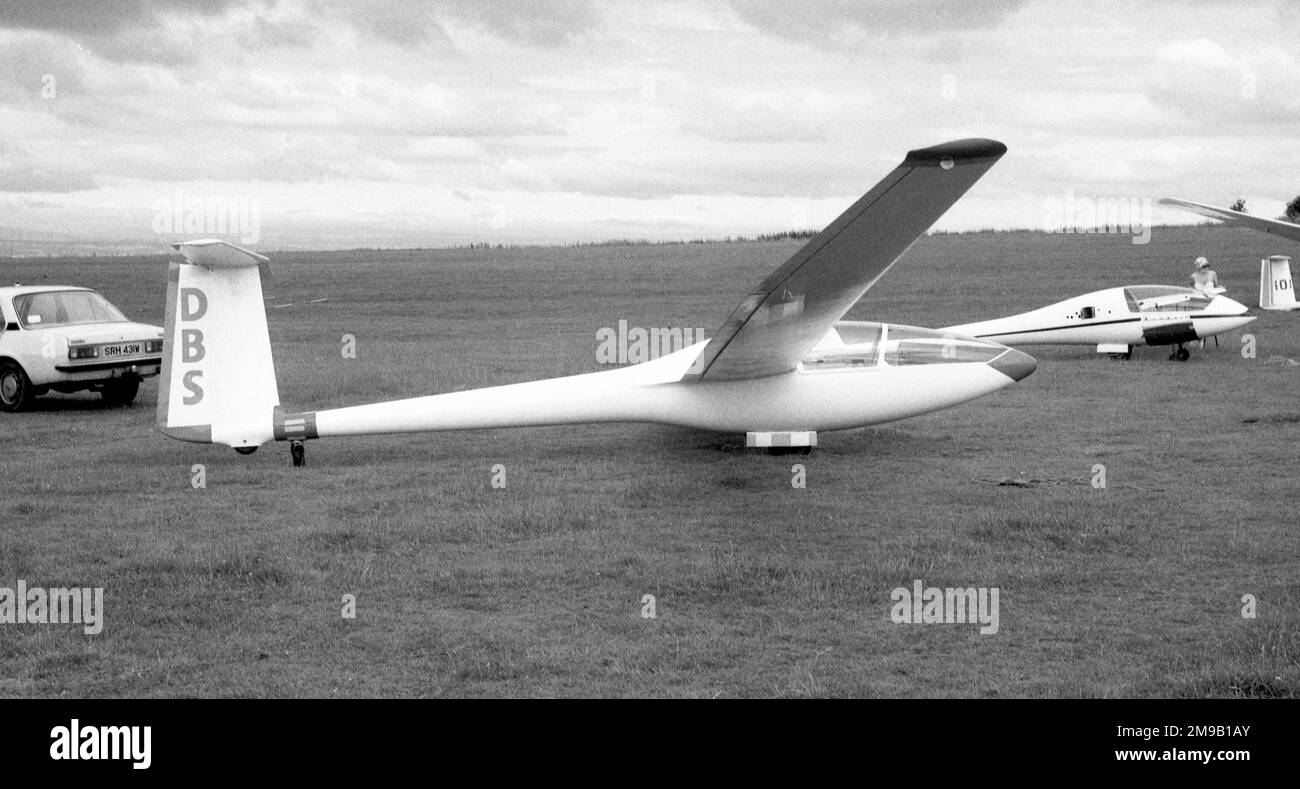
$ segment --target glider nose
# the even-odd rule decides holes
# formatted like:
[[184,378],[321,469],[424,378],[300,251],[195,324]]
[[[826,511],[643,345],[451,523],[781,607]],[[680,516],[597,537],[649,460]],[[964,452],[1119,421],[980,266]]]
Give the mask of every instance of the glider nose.
[[1240,316],[1246,315],[1250,311],[1248,307],[1226,296],[1220,295],[1215,298],[1210,304],[1206,306],[1205,311],[1212,314]]
[[1033,357],[1016,349],[1008,348],[1005,352],[988,362],[989,365],[1015,382],[1021,381],[1036,370],[1037,362]]
[[1256,316],[1251,315],[1247,306],[1220,294],[1204,310],[1212,315],[1227,316],[1219,319],[1220,331],[1229,331],[1241,328],[1255,320]]

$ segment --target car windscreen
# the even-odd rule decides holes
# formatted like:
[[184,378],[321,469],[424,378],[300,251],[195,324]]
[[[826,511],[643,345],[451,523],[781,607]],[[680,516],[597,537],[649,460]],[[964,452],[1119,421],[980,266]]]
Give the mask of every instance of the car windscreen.
[[127,318],[103,296],[93,291],[46,291],[16,296],[13,301],[20,323],[28,329],[50,326],[110,322],[127,322]]

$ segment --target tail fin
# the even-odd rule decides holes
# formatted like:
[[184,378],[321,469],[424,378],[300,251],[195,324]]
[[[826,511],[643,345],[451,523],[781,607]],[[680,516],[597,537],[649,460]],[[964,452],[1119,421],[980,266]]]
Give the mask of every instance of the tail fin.
[[165,345],[157,409],[157,428],[168,437],[191,442],[224,444],[236,448],[254,448],[274,438],[274,410],[280,404],[263,299],[260,270],[268,258],[220,240],[198,240],[173,245],[186,260],[169,264],[165,328]]
[[1295,310],[1300,308],[1295,296],[1289,257],[1278,255],[1261,260],[1261,265],[1259,306],[1266,310]]

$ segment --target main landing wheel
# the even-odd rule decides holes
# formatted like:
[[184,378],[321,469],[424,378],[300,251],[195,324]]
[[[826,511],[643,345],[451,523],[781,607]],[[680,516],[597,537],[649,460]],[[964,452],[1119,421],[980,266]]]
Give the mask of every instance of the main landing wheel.
[[133,377],[125,377],[105,382],[100,391],[103,402],[110,406],[125,406],[130,405],[138,394],[140,379]]
[[1181,346],[1180,346],[1169,356],[1170,360],[1174,360],[1184,362],[1190,358],[1190,352]]
[[303,441],[299,440],[290,441],[290,448],[292,464],[295,467],[302,467],[305,463],[305,445]]
[[767,454],[772,456],[795,455],[801,455],[806,456],[811,454],[812,446],[796,446],[794,447],[773,447],[767,448]]
[[235,450],[238,453],[242,455],[250,455],[255,452],[259,448],[256,446],[246,446],[244,447],[236,447]]

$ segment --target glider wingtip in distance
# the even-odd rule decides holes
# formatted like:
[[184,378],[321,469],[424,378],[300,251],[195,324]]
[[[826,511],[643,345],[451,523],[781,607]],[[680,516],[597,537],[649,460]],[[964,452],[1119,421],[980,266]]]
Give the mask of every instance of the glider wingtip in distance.
[[1278,236],[1293,241],[1300,242],[1300,225],[1278,219],[1270,219],[1243,212],[1182,199],[1165,197],[1157,200],[1157,204],[1179,208],[1208,218],[1215,219],[1229,226],[1248,228]]
[[725,432],[745,432],[748,445],[806,449],[816,445],[816,431],[854,428],[906,418],[959,404],[1022,380],[1037,367],[1032,357],[998,343],[917,327],[841,320],[861,297],[1007,150],[994,140],[968,139],[910,151],[902,163],[751,291],[712,338],[649,362],[600,372],[328,410],[286,413],[279,399],[259,276],[265,257],[224,242],[208,240],[175,245],[184,259],[169,264],[165,357],[158,403],[158,430],[176,439],[228,445],[245,454],[272,440],[289,440],[294,465],[302,465],[305,439],[352,435],[609,422],[652,422]]

